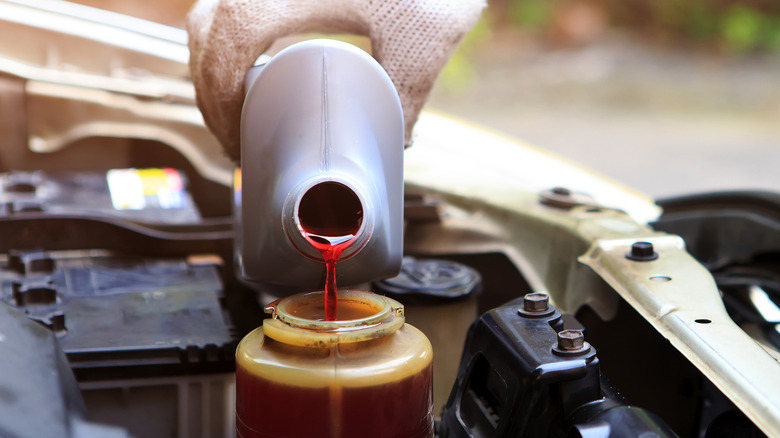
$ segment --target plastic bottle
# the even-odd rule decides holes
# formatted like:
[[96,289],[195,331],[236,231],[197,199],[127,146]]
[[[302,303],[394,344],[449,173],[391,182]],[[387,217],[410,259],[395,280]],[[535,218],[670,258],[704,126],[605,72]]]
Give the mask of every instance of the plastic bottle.
[[236,356],[236,419],[238,436],[242,438],[272,437],[409,438],[433,438],[432,391],[432,350],[429,341],[419,330],[405,323],[402,305],[394,300],[365,291],[343,290],[339,292],[339,321],[323,321],[323,292],[313,292],[294,295],[278,301],[267,308],[274,315],[240,342]]
[[290,290],[312,290],[322,286],[323,256],[304,237],[303,228],[306,221],[327,220],[355,227],[354,242],[342,253],[338,270],[339,284],[358,284],[396,275],[400,268],[402,255],[403,173],[403,116],[397,92],[385,71],[370,55],[351,45],[333,40],[310,40],[290,46],[277,54],[258,71],[247,75],[247,92],[241,120],[241,170],[234,199],[237,235],[238,267],[243,278],[251,282],[286,287]]

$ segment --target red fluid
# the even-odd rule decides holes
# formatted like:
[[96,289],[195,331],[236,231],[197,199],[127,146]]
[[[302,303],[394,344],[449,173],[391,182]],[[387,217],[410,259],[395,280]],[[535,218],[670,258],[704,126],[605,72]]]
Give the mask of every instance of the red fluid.
[[337,304],[338,298],[336,280],[336,265],[342,253],[354,240],[354,235],[350,235],[330,237],[331,236],[323,236],[310,233],[305,233],[304,235],[311,245],[321,253],[325,263],[325,283],[324,287],[325,293],[325,321],[333,321],[337,320]]
[[431,411],[431,389],[432,370],[430,365],[421,371],[398,381],[379,385],[352,388],[327,386],[318,388],[298,387],[264,379],[238,366],[236,371],[237,421],[238,436],[242,438],[274,438],[278,437],[295,438],[329,437],[336,438],[429,438],[433,436],[433,419]]
[[322,254],[325,265],[325,318],[328,322],[337,320],[336,304],[337,302],[336,265],[343,251],[355,241],[354,237],[360,228],[363,218],[362,203],[355,193],[346,186],[338,182],[328,181],[316,185],[310,188],[301,199],[297,212],[301,227],[301,232],[309,243]]

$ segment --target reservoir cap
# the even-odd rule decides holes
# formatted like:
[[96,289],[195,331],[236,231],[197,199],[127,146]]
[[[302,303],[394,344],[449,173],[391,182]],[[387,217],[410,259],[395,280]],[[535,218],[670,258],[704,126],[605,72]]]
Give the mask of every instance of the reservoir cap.
[[440,259],[419,259],[412,257],[404,257],[400,274],[392,278],[374,283],[376,291],[407,304],[441,304],[478,295],[482,288],[482,280],[480,274],[474,269],[463,264],[452,261]]

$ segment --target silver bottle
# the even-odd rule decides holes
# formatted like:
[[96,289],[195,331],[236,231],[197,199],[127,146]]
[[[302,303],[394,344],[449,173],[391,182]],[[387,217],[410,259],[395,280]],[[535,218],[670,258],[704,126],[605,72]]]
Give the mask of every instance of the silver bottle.
[[323,256],[303,237],[302,230],[307,222],[317,221],[318,209],[308,205],[315,192],[325,196],[325,204],[349,207],[348,218],[361,217],[353,243],[345,250],[338,264],[337,281],[339,285],[352,285],[396,275],[400,269],[402,254],[403,162],[403,116],[397,92],[386,72],[369,54],[347,43],[320,39],[295,44],[278,53],[258,72],[247,74],[247,91],[241,121],[241,170],[234,198],[237,231],[236,238],[238,267],[244,280],[300,290],[322,288]]

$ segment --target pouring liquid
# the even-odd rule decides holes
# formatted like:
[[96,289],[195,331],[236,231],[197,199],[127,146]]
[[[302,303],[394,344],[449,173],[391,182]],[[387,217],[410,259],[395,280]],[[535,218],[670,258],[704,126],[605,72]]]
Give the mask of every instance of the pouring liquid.
[[300,222],[301,232],[305,238],[315,249],[321,253],[325,264],[325,320],[330,321],[336,321],[338,317],[337,312],[337,305],[336,266],[342,253],[353,243],[362,223],[363,215],[362,203],[352,190],[340,183],[330,181],[317,184],[308,190],[302,198],[298,210],[298,217]]
[[309,242],[313,246],[321,253],[325,263],[325,282],[324,286],[325,296],[325,321],[336,321],[338,317],[337,310],[338,297],[336,279],[336,265],[342,253],[354,240],[354,235],[337,236],[333,237],[304,232],[304,236]]

